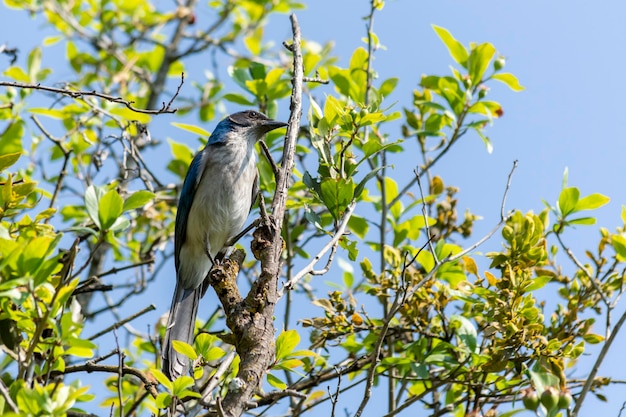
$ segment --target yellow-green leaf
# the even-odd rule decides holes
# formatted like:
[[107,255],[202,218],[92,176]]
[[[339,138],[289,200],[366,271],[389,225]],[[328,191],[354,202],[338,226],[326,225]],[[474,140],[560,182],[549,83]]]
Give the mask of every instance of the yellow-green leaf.
[[192,360],[196,360],[198,356],[193,347],[187,343],[177,340],[173,340],[172,343],[173,348],[179,353],[180,353],[186,356]]
[[142,207],[147,203],[153,199],[155,195],[151,192],[146,190],[141,190],[136,192],[135,192],[128,197],[124,202],[123,207],[123,212],[131,210]]
[[151,368],[150,372],[158,382],[164,386],[171,392],[173,389],[173,385],[171,381],[159,370],[155,368]]
[[276,358],[278,361],[282,359],[291,354],[300,341],[300,337],[296,330],[289,330],[287,331],[283,331],[278,337],[276,343]]
[[268,373],[267,376],[267,380],[269,384],[280,390],[283,390],[287,388],[287,384],[286,384],[281,380],[272,374]]
[[110,229],[122,213],[124,203],[122,198],[116,190],[110,190],[102,196],[98,203],[98,215],[101,228],[105,230]]
[[499,73],[493,75],[492,78],[501,82],[508,86],[511,90],[517,92],[521,91],[525,89],[519,82],[516,76],[510,73]]
[[15,153],[3,154],[5,155],[0,155],[0,172],[1,172],[13,165],[20,158],[21,154],[21,152],[13,152]]
[[431,25],[439,37],[447,47],[450,54],[455,61],[462,66],[466,67],[467,62],[469,55],[467,49],[456,39],[452,35],[447,29],[435,25]]
[[172,125],[181,129],[184,130],[203,136],[210,136],[210,132],[209,132],[202,128],[198,126],[190,124],[181,123],[173,122]]

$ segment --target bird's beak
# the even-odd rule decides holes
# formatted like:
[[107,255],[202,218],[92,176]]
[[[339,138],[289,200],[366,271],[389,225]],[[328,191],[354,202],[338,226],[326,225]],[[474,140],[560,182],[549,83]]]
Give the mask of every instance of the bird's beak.
[[265,134],[273,130],[283,127],[287,126],[288,124],[283,122],[269,119],[265,121],[258,127],[262,134]]

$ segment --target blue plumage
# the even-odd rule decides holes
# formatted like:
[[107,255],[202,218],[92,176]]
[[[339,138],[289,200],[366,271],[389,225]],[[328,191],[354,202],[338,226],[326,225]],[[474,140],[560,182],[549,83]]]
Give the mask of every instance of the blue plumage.
[[254,143],[269,131],[287,125],[281,122],[275,121],[256,111],[245,111],[230,115],[219,123],[211,135],[205,148],[194,157],[183,184],[177,210],[175,233],[175,261],[177,283],[171,306],[163,348],[163,372],[172,379],[186,373],[189,368],[188,358],[173,349],[171,341],[178,340],[192,344],[194,327],[199,301],[206,288],[205,281],[215,259],[225,251],[227,242],[241,232],[258,192],[258,176]]

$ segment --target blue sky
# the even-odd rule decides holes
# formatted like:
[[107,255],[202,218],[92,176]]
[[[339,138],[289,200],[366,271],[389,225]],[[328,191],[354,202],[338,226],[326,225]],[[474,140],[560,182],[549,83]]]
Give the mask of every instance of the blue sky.
[[[569,184],[580,188],[582,196],[597,191],[611,197],[611,204],[594,213],[599,217],[599,224],[612,230],[619,225],[626,174],[624,133],[626,120],[621,104],[626,96],[624,77],[626,34],[626,2],[614,0],[598,2],[578,1],[459,1],[445,0],[426,2],[411,0],[388,0],[383,11],[376,13],[374,28],[386,50],[377,51],[374,66],[382,78],[399,77],[401,81],[388,102],[396,102],[397,111],[409,104],[412,90],[416,87],[422,74],[448,74],[452,60],[432,29],[431,24],[446,27],[460,42],[491,42],[507,59],[506,70],[515,73],[526,90],[520,93],[512,93],[505,86],[493,85],[489,96],[503,105],[505,115],[487,131],[495,150],[489,155],[478,137],[467,135],[436,169],[446,183],[460,187],[460,209],[468,208],[485,218],[476,227],[476,236],[483,234],[498,221],[502,194],[513,160],[519,161],[508,198],[507,209],[542,211],[542,198],[554,204],[560,192],[563,170],[569,167]],[[304,38],[323,42],[333,40],[341,64],[346,65],[353,49],[361,44],[365,31],[363,17],[368,11],[369,0],[315,1],[308,1],[307,10],[297,11]],[[21,48],[20,60],[24,62],[27,52],[42,40],[41,22],[1,6],[0,11],[0,42]],[[623,388],[617,386],[608,391],[610,401],[607,406],[590,399],[583,411],[602,410],[604,415],[617,415],[626,395]],[[597,240],[597,227],[593,226],[566,233],[565,238],[577,255]],[[600,372],[626,380],[620,372],[626,363],[618,353],[626,340],[626,334],[621,334],[613,349],[613,353]],[[266,30],[279,41],[291,35],[287,16],[275,15],[271,19]],[[399,160],[394,168],[404,175],[410,175],[414,167],[409,160]],[[63,56],[43,56],[53,68]],[[169,303],[169,297],[159,305],[158,314],[162,313]],[[196,147],[195,138],[188,136],[179,138]],[[500,246],[497,237],[482,250]],[[53,81],[62,81],[63,72],[52,76]],[[2,68],[7,64],[6,57],[0,57]],[[388,133],[399,138],[399,131]],[[156,314],[147,321],[154,322]]]

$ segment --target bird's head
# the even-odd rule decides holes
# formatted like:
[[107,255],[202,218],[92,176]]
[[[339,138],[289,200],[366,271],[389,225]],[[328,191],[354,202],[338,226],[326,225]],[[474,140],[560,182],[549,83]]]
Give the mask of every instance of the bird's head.
[[233,113],[222,120],[216,127],[209,139],[209,144],[224,143],[232,137],[244,137],[250,141],[254,142],[270,131],[287,125],[286,123],[274,120],[257,111],[251,110],[247,110],[241,112]]

